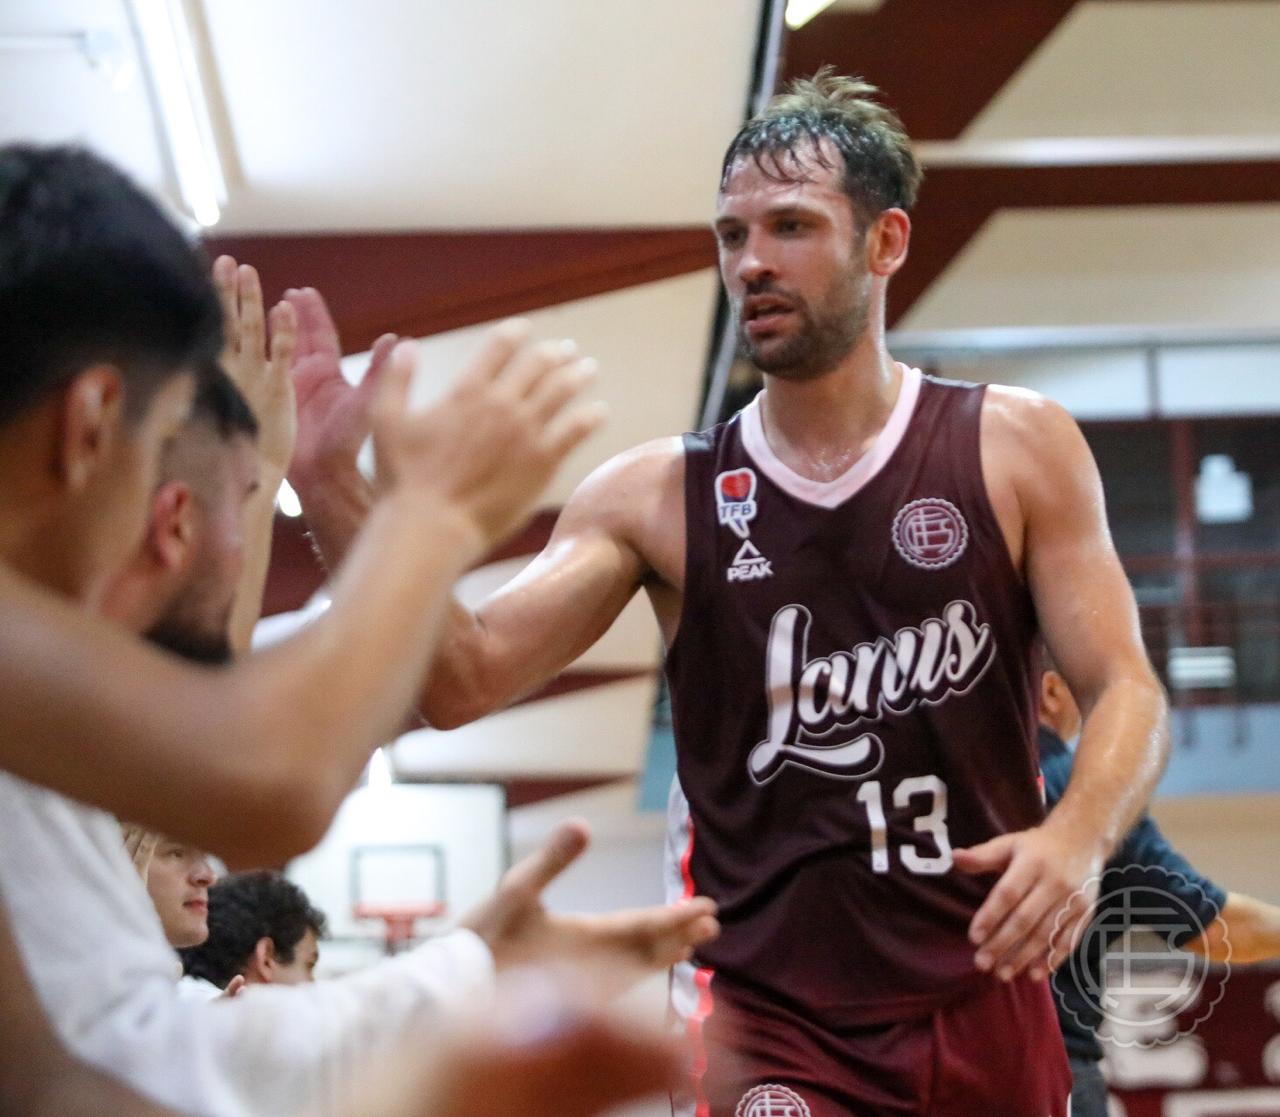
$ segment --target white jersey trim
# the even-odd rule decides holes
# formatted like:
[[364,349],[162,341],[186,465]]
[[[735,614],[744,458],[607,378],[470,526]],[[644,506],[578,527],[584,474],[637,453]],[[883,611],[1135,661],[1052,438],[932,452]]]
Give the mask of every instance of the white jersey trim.
[[765,435],[759,404],[763,391],[741,411],[742,437],[744,448],[760,469],[780,488],[794,498],[827,509],[835,508],[855,495],[884,468],[904,437],[920,394],[923,373],[918,369],[900,365],[903,375],[900,391],[885,425],[871,448],[841,476],[830,481],[818,481],[797,474],[778,458],[769,445]]

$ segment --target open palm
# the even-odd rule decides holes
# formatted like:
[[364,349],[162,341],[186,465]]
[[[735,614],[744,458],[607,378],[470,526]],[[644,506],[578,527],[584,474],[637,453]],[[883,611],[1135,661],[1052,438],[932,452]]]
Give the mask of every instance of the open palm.
[[287,290],[285,300],[294,307],[298,320],[298,334],[293,365],[293,381],[297,403],[298,425],[297,441],[289,474],[291,481],[305,481],[334,470],[349,472],[370,429],[369,412],[381,372],[385,369],[398,338],[392,334],[383,335],[374,344],[368,369],[360,383],[354,386],[344,377],[341,365],[341,347],[337,329],[322,296],[313,288]]

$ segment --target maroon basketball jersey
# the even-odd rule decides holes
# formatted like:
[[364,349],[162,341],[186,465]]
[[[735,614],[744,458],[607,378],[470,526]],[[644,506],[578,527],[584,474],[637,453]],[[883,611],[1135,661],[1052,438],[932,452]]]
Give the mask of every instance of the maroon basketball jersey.
[[978,979],[966,928],[993,882],[964,876],[952,867],[951,851],[1042,821],[1035,742],[1036,696],[1031,664],[1036,623],[1030,595],[1012,563],[984,486],[978,443],[984,387],[943,381],[905,369],[900,395],[875,446],[842,477],[824,483],[797,476],[768,449],[757,400],[728,423],[685,439],[687,550],[683,616],[666,661],[678,754],[678,780],[688,804],[688,843],[669,846],[671,873],[685,888],[717,899],[724,934],[697,954],[704,975],[746,984],[799,1007],[834,1028],[929,1012]]

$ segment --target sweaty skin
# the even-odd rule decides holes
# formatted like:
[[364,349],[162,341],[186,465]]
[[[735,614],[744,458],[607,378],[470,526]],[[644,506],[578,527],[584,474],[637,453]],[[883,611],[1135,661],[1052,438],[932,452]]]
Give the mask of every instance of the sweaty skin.
[[[1144,806],[1162,768],[1167,742],[1165,700],[1142,647],[1135,602],[1109,537],[1100,478],[1083,437],[1065,409],[1031,392],[993,386],[985,396],[981,424],[983,479],[1014,565],[1029,586],[1048,645],[1080,699],[1087,721],[1071,786],[1049,823],[954,853],[958,871],[1002,875],[970,927],[978,965],[1008,980],[1029,967],[1040,975],[1068,953],[1068,936],[1050,940],[1064,906],[1069,925],[1088,916],[1104,859]],[[887,209],[862,233],[830,167],[812,166],[801,182],[778,182],[746,162],[736,165],[721,195],[716,224],[722,277],[762,367],[768,368],[804,325],[803,309],[815,313],[841,291],[866,289],[866,327],[836,366],[818,375],[766,375],[762,412],[769,446],[786,465],[804,477],[827,481],[843,473],[866,452],[885,425],[903,380],[883,341],[886,282],[905,262],[910,226],[903,210]],[[523,572],[472,612],[454,601],[420,702],[423,715],[441,729],[458,726],[504,706],[547,681],[597,641],[639,588],[646,591],[668,646],[681,622],[685,541],[682,443],[665,437],[619,455],[588,476],[568,503],[546,548]],[[298,487],[318,541],[335,559],[360,519],[354,468],[317,453],[294,467]],[[303,408],[301,426],[317,426],[328,417]],[[344,501],[325,501],[325,488],[343,492]]]
[[[7,771],[211,850],[233,864],[259,864],[294,856],[317,842],[376,744],[395,735],[429,658],[448,586],[494,541],[512,530],[562,458],[601,421],[597,410],[571,405],[584,380],[572,353],[524,345],[525,327],[512,324],[495,330],[444,401],[422,412],[407,407],[416,354],[401,345],[372,405],[385,491],[334,585],[334,604],[309,632],[217,673],[181,663],[86,613],[82,602],[48,592],[62,582],[38,577],[38,563],[12,561],[19,544],[0,548],[0,595],[7,619],[0,629],[0,692],[39,697],[39,701],[0,703],[0,763]],[[152,471],[138,471],[137,492],[126,495],[141,508],[148,499]],[[32,440],[24,430],[0,432],[3,451],[16,450]],[[201,786],[202,811],[187,808],[193,778]],[[30,515],[3,518],[34,537]],[[121,558],[137,545],[137,536],[120,541]],[[82,541],[74,553],[82,559],[94,549]]]

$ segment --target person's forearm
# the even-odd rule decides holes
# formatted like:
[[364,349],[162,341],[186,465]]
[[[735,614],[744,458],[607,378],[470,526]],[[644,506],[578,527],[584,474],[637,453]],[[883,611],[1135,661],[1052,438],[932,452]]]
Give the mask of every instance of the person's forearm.
[[1108,857],[1147,805],[1162,772],[1168,751],[1167,705],[1163,691],[1152,675],[1120,679],[1107,686],[1086,717],[1070,780],[1061,801],[1050,816],[1049,825],[1071,828],[1082,840],[1096,841],[1100,857]]
[[182,1117],[177,1111],[154,1102],[133,1091],[105,1073],[80,1063],[60,1050],[55,1059],[38,1070],[30,1068],[21,1092],[0,1097],[0,1114],[27,1117],[101,1117],[104,1113],[117,1117]]
[[1231,892],[1217,919],[1208,927],[1203,935],[1185,944],[1186,948],[1217,962],[1230,961],[1241,965],[1280,959],[1280,908],[1247,895]]
[[112,1079],[72,1058],[54,1035],[34,993],[7,922],[0,907],[0,1044],[0,1117],[94,1117],[106,1113],[127,1117],[177,1117],[172,1111],[147,1100]]
[[243,569],[236,593],[229,632],[231,646],[235,656],[245,654],[250,648],[254,628],[261,616],[263,597],[271,558],[275,512],[275,499],[283,477],[282,470],[263,464],[259,489],[251,496],[244,511],[245,539]]
[[331,571],[338,568],[351,548],[374,503],[374,498],[371,486],[352,461],[349,466],[335,467],[323,472],[315,469],[295,474],[290,479],[298,495],[315,550],[326,568]]
[[[483,544],[474,526],[449,507],[397,495],[379,502],[333,584],[331,608],[291,640],[252,658],[237,676],[246,718],[241,731],[246,762],[265,752],[277,760],[279,777],[262,782],[267,796],[273,786],[309,786],[322,828],[357,780],[374,746],[398,734],[426,670],[453,582],[479,554]],[[291,712],[286,727],[280,726],[279,710]]]

